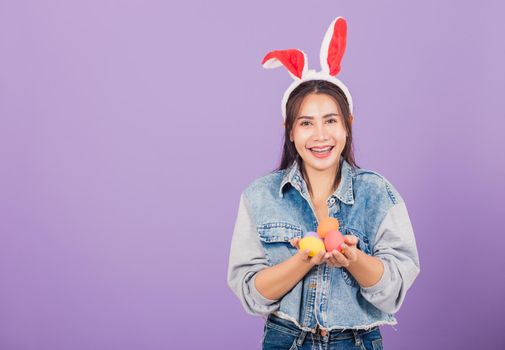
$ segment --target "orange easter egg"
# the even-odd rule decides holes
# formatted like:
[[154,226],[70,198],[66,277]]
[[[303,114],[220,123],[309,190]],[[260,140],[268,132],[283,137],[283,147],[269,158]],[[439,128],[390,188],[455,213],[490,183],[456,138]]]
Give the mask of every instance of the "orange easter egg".
[[337,219],[335,218],[330,217],[326,217],[320,222],[317,228],[317,232],[319,236],[320,237],[324,239],[325,236],[328,231],[338,231],[339,229],[339,223]]

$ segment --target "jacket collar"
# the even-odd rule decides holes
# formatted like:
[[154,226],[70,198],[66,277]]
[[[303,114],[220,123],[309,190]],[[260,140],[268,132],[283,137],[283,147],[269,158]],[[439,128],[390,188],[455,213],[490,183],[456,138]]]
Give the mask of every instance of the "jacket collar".
[[[341,176],[341,180],[338,187],[332,195],[337,197],[341,201],[346,204],[350,205],[354,204],[353,185],[353,168],[340,155]],[[296,160],[286,169],[286,170],[280,185],[279,192],[279,197],[283,199],[283,190],[286,184],[289,183],[303,195],[308,195],[308,190]]]

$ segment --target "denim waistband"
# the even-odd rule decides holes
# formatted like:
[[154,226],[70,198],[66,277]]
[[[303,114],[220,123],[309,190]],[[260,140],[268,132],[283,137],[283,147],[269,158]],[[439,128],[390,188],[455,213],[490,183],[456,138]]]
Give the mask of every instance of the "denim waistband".
[[[267,325],[280,331],[298,337],[300,336],[302,332],[306,333],[299,328],[292,322],[288,320],[280,318],[272,314],[270,314],[267,319]],[[355,338],[358,336],[373,332],[379,329],[378,325],[373,327],[365,330],[363,329],[334,329],[328,332],[327,336],[328,340],[346,339]]]

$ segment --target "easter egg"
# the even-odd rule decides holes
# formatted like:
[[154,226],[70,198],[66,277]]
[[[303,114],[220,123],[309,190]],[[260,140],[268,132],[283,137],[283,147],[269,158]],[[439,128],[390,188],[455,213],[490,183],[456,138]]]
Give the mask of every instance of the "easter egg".
[[318,254],[321,250],[325,251],[325,246],[323,242],[320,238],[312,236],[306,236],[299,241],[299,244],[300,250],[304,251],[308,249],[310,252],[309,251],[309,256],[314,256]]
[[312,236],[318,238],[319,238],[318,234],[317,233],[313,231],[310,231],[306,233],[305,236],[305,237]]
[[336,250],[340,252],[342,250],[341,245],[344,241],[344,237],[341,233],[341,232],[333,230],[331,230],[326,233],[326,235],[324,239],[324,246],[325,244],[326,251],[330,252],[336,249]]
[[338,231],[339,229],[339,223],[337,219],[335,218],[329,217],[325,217],[327,218],[322,219],[317,228],[317,232],[320,238],[325,238],[326,233],[329,231]]

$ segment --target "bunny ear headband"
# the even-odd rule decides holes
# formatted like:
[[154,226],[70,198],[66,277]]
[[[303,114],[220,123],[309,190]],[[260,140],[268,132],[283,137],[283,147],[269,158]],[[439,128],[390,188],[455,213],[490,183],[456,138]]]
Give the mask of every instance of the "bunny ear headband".
[[330,25],[323,39],[320,51],[320,57],[321,71],[308,70],[308,64],[306,55],[302,50],[296,49],[279,50],[271,51],[263,58],[262,65],[265,68],[276,68],[282,65],[287,69],[294,81],[284,93],[282,101],[282,114],[285,122],[286,120],[286,104],[290,94],[297,86],[306,81],[313,80],[324,80],[332,83],[339,87],[344,93],[349,104],[351,114],[353,110],[352,98],[348,89],[340,80],[335,77],[340,72],[340,65],[346,46],[347,23],[343,17],[337,17]]

